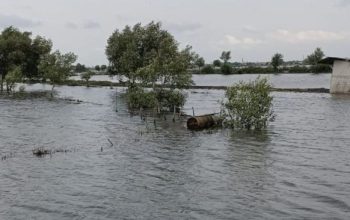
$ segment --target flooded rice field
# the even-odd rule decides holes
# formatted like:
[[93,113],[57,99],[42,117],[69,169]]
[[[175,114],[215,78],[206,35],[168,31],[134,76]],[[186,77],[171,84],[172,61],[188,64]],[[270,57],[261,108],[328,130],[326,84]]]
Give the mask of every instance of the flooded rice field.
[[[222,130],[207,130],[196,132],[188,131],[179,119],[174,123],[169,117],[149,118],[141,121],[140,116],[130,115],[124,102],[120,96],[122,89],[71,87],[57,87],[59,99],[39,98],[0,98],[0,210],[0,219],[350,219],[350,97],[334,96],[327,94],[289,93],[273,93],[276,120],[270,124],[267,130],[259,133]],[[184,110],[190,115],[193,108],[196,114],[219,112],[219,102],[223,97],[223,91],[191,90]],[[31,153],[36,146],[59,151],[56,153],[38,158]],[[41,85],[28,86],[27,90],[51,89]],[[62,98],[79,99],[81,103]]]

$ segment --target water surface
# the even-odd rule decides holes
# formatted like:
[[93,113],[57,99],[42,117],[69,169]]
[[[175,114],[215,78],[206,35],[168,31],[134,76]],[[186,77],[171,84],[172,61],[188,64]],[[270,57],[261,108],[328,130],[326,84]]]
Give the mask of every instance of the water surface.
[[[79,104],[61,99],[35,98],[18,99],[0,98],[0,155],[9,157],[0,161],[0,219],[345,219],[350,218],[350,97],[335,97],[328,94],[284,93],[273,93],[276,118],[266,131],[258,133],[221,130],[189,131],[179,122],[173,123],[170,117],[156,118],[156,126],[152,117],[142,121],[139,116],[130,116],[121,95],[122,89],[71,87],[57,87],[59,98],[68,97],[85,101]],[[215,112],[219,110],[218,102],[223,96],[223,91],[191,90],[185,109],[190,115],[194,106],[196,114]],[[68,153],[58,153],[40,158],[33,156],[31,150],[36,147],[45,147],[51,149],[67,149]],[[41,85],[33,85],[26,90],[49,89]]]
[[[303,74],[247,74],[233,75],[211,74],[203,74],[199,75],[197,74],[193,74],[193,80],[197,86],[229,86],[235,83],[242,81],[246,82],[251,80],[255,80],[258,76],[267,78],[274,88],[328,88],[329,90],[330,84],[331,74],[312,74],[307,73]],[[91,80],[102,81],[106,81],[119,82],[119,78],[116,76],[112,77],[105,75],[94,75]],[[81,80],[79,76],[75,76],[71,79]]]

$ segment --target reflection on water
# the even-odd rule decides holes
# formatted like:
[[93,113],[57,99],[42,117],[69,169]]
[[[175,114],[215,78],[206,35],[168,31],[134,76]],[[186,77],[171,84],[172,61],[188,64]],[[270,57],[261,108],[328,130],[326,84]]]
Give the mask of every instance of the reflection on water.
[[[49,99],[45,97],[18,99],[0,98],[0,156],[11,155],[8,159],[0,160],[0,219],[203,219],[348,219],[350,210],[350,110],[350,98],[333,96],[326,94],[284,93],[273,93],[275,110],[277,117],[267,130],[259,133],[222,130],[207,130],[196,132],[187,130],[181,122],[173,123],[170,116],[165,122],[164,117],[141,120],[139,116],[132,116],[128,113],[126,105],[120,97],[121,89],[97,88],[69,87],[58,87],[59,97],[84,100],[79,104],[62,99]],[[189,90],[188,102],[184,108],[191,115],[193,106],[197,114],[216,112],[219,108],[218,102],[223,96],[223,91]],[[67,149],[71,151],[40,158],[33,156],[31,152],[34,147],[45,147],[51,149]],[[48,89],[41,85],[34,85],[27,90]]]

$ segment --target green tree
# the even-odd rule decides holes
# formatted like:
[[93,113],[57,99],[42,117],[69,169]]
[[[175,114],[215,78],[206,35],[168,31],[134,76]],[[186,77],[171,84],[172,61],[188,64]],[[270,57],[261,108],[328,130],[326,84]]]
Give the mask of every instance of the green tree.
[[229,63],[225,63],[221,66],[220,71],[221,69],[221,73],[226,74],[231,74],[233,73],[233,69],[231,65]]
[[214,60],[213,63],[214,67],[220,67],[222,65],[220,60]]
[[[110,74],[122,76],[127,79],[128,91],[130,93],[134,91],[141,91],[138,89],[133,89],[139,86],[146,87],[152,87],[153,92],[158,99],[157,105],[161,105],[162,101],[157,94],[170,94],[163,91],[168,89],[172,94],[176,94],[176,90],[185,88],[193,83],[191,79],[191,74],[188,69],[194,60],[194,54],[191,50],[191,47],[187,47],[183,50],[179,50],[178,44],[172,35],[167,31],[162,29],[160,23],[152,22],[145,26],[137,24],[132,27],[127,26],[121,31],[117,30],[109,37],[106,49],[106,54],[110,64],[109,69]],[[143,90],[140,94],[146,93]]]
[[199,57],[195,60],[195,64],[198,68],[199,73],[200,72],[202,67],[205,65],[205,61],[203,57]]
[[22,32],[15,28],[11,26],[2,31],[0,35],[0,76],[1,74],[0,83],[0,91],[3,92],[3,84],[7,74],[15,67],[20,67],[22,72],[23,76],[30,79],[33,78],[39,78],[42,76],[39,75],[38,66],[40,59],[51,51],[52,43],[51,41],[44,38],[38,36],[33,39],[31,37],[31,32]]
[[308,55],[306,59],[305,58],[305,63],[311,65],[317,65],[319,61],[323,60],[322,59],[325,55],[321,48],[316,48],[314,52],[312,54]]
[[212,66],[208,64],[209,65],[205,65],[201,70],[201,73],[208,74],[209,74],[215,73],[215,70]]
[[306,59],[304,61],[306,64],[311,65],[311,71],[314,73],[318,73],[325,69],[329,69],[326,65],[320,64],[319,63],[325,55],[321,48],[316,48],[314,52],[312,54],[308,55]]
[[30,50],[31,43],[30,34],[29,32],[21,32],[17,29],[11,26],[3,30],[0,36],[0,70],[1,78],[0,87],[1,93],[3,90],[3,84],[5,80],[6,76],[9,72],[14,66],[22,66],[25,60],[26,56],[25,52]]
[[101,69],[102,71],[106,71],[107,70],[107,66],[105,65],[101,65]]
[[21,67],[15,67],[9,71],[5,78],[6,86],[8,94],[9,93],[14,89],[16,83],[21,81],[23,76]]
[[271,59],[271,64],[274,69],[275,72],[278,72],[278,67],[283,64],[284,60],[283,62],[283,55],[279,53],[276,53],[276,55],[275,53]]
[[81,73],[87,71],[87,69],[85,65],[78,63],[77,63],[75,67],[75,72],[77,73]]
[[231,58],[231,51],[223,51],[221,55],[220,59],[223,60],[224,63],[226,64]]
[[100,71],[101,69],[99,65],[96,65],[95,68],[96,71]]
[[49,80],[51,85],[52,85],[51,96],[53,96],[53,92],[54,88],[57,84],[63,83],[69,76],[69,75],[73,70],[74,69],[73,64],[76,60],[77,56],[72,53],[62,54],[58,51],[58,50],[54,52],[45,56],[44,56],[39,65],[39,70],[42,74],[44,78]]
[[23,71],[24,77],[28,78],[29,79],[41,79],[43,76],[39,74],[38,66],[42,57],[50,53],[52,48],[52,44],[51,40],[48,40],[40,36],[36,36],[32,41],[30,49],[26,54],[25,63],[24,61],[23,67]]
[[268,83],[267,79],[263,79],[257,78],[257,80],[246,83],[242,82],[238,83],[233,86],[228,88],[226,92],[226,97],[227,101],[222,103],[222,111],[224,118],[225,116],[224,124],[230,128],[234,128],[252,130],[250,129],[260,130],[266,127],[268,122],[274,119],[274,116],[272,106],[273,97],[270,95],[270,91],[271,87]]
[[87,71],[85,72],[80,75],[81,79],[85,81],[86,82],[86,86],[89,87],[89,81],[93,75],[94,74],[93,72],[89,70],[90,71]]

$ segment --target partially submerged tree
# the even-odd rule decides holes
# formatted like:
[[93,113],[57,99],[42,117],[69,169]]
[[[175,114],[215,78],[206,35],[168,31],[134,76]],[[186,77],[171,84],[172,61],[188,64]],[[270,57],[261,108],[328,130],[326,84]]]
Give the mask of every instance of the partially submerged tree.
[[241,82],[233,86],[228,88],[226,92],[226,102],[222,103],[223,114],[225,118],[224,124],[231,128],[234,128],[252,130],[250,129],[260,130],[266,127],[268,122],[274,118],[272,107],[272,102],[273,98],[270,94],[271,87],[268,83],[267,79],[263,78],[264,79],[257,78],[256,80],[247,83]]
[[[37,78],[41,78],[38,69],[38,65],[42,57],[47,54],[51,51],[52,43],[51,41],[39,36],[38,36],[33,39],[32,40],[30,32],[22,32],[15,28],[11,26],[6,28],[1,32],[0,37],[0,91],[2,92],[6,76],[12,71],[14,67],[20,67],[22,73],[24,77],[28,79]],[[12,75],[10,78],[13,79]]]
[[[141,24],[137,24],[132,27],[126,26],[122,31],[116,30],[108,40],[106,54],[110,64],[109,69],[110,74],[117,75],[126,79],[126,83],[128,87],[129,97],[139,97],[143,95],[150,96],[143,88],[147,87],[151,87],[156,101],[155,105],[162,108],[163,98],[164,94],[168,96],[177,96],[180,90],[192,84],[191,75],[188,69],[193,62],[194,55],[191,51],[191,47],[180,50],[176,41],[170,33],[162,29],[160,23],[152,22],[145,26],[141,26]],[[132,101],[128,100],[131,107],[138,107],[137,100]],[[129,95],[136,92],[139,96]]]
[[62,54],[58,51],[56,51],[52,53],[45,56],[44,56],[39,65],[39,70],[42,74],[44,78],[44,79],[48,79],[51,85],[52,85],[51,96],[53,96],[53,91],[55,86],[64,82],[68,78],[70,74],[73,69],[73,63],[77,60],[77,56],[72,53]]
[[12,68],[8,73],[5,78],[5,80],[7,92],[8,93],[13,90],[16,84],[17,83],[21,81],[23,77],[21,67],[15,66],[17,67]]
[[284,61],[283,60],[283,55],[279,53],[276,53],[276,55],[275,53],[271,59],[271,64],[274,69],[275,72],[278,72],[278,67],[282,65]]
[[90,70],[88,71],[87,71],[81,74],[81,76],[80,76],[82,80],[84,80],[86,82],[86,86],[89,87],[89,81],[93,75],[94,73]]

